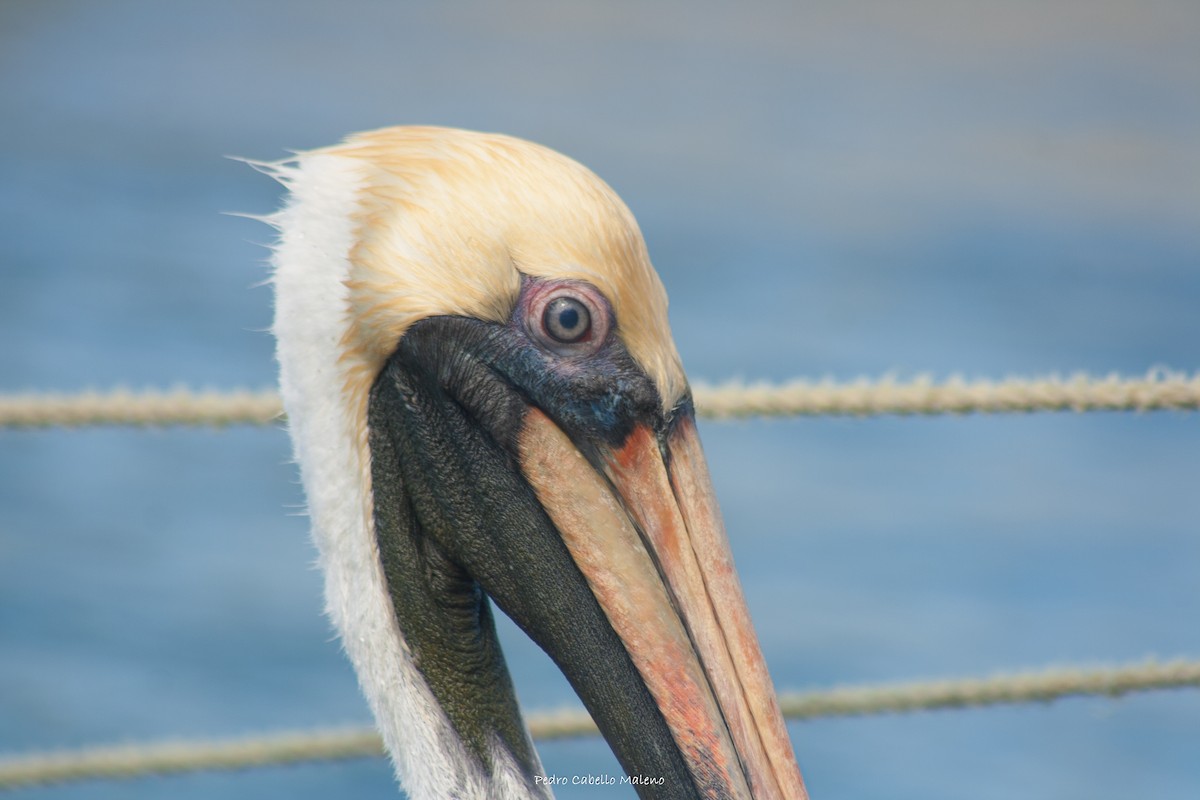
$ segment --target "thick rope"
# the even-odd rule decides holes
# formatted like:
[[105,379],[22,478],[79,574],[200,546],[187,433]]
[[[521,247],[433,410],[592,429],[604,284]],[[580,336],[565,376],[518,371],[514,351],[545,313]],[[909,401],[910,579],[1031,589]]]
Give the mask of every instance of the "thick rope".
[[[1105,411],[1200,410],[1200,377],[1155,370],[1140,378],[1074,376],[1069,378],[1021,379],[966,381],[957,377],[938,384],[926,376],[909,381],[863,379],[849,383],[793,381],[783,385],[727,383],[719,386],[697,385],[694,391],[698,414],[715,420],[741,417],[917,415],[985,413],[1023,413],[1041,411]],[[103,425],[159,426],[223,426],[235,424],[267,425],[282,420],[281,401],[273,391],[194,392],[181,388],[167,392],[118,390],[72,394],[36,393],[0,395],[0,428],[77,427]]]
[[700,386],[694,390],[698,413],[716,419],[759,416],[849,416],[967,414],[972,413],[1024,413],[1042,411],[1109,411],[1200,410],[1200,376],[1153,370],[1142,378],[1096,377],[1080,374],[1067,378],[1053,376],[1046,378],[967,381],[957,376],[939,384],[926,376],[903,382],[888,377],[877,381],[863,379],[848,383],[795,381],[780,385],[731,383],[716,387]]
[[56,393],[32,393],[0,395],[0,427],[19,428],[75,427],[107,425],[155,426],[179,425],[188,426],[222,426],[236,424],[266,425],[279,419],[282,414],[280,399],[274,391],[193,392],[185,388],[177,388],[167,392],[150,390],[139,392],[121,389],[108,392]]
[[[0,792],[21,787],[100,779],[119,779],[207,770],[245,769],[295,763],[381,756],[381,741],[373,729],[355,728],[292,732],[217,741],[194,741],[88,748],[79,751],[12,756],[0,761]],[[1200,686],[1200,660],[1174,660],[1095,669],[1053,669],[983,678],[866,686],[780,695],[784,715],[792,720],[1050,701],[1072,696],[1093,695],[1116,697],[1132,692]],[[529,724],[533,737],[544,740],[596,735],[596,728],[586,713],[568,711],[530,716]]]

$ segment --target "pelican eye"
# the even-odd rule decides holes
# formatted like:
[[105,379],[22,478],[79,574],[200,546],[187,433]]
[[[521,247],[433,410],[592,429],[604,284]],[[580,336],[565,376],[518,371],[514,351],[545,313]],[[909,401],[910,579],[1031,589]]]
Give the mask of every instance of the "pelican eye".
[[574,280],[547,280],[527,279],[521,301],[513,312],[533,342],[553,355],[572,360],[590,356],[603,347],[615,322],[612,310],[607,300],[596,288],[585,282]]
[[542,321],[544,330],[557,343],[570,344],[584,340],[591,331],[591,315],[586,305],[578,299],[568,296],[559,296],[550,301],[545,308]]

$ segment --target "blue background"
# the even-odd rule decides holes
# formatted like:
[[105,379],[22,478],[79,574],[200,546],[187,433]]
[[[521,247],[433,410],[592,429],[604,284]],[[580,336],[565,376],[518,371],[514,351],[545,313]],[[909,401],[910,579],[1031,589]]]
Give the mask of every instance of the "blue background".
[[[271,159],[383,124],[428,123],[501,131],[537,140],[581,160],[610,182],[636,213],[672,299],[672,328],[692,379],[1020,374],[1197,369],[1200,319],[1200,6],[1193,2],[600,2],[466,3],[4,0],[0,15],[0,390],[270,386],[274,376],[263,227],[220,211],[270,212],[280,188],[224,155]],[[701,429],[766,657],[781,689],[989,673],[1027,667],[1199,655],[1200,437],[1193,414],[1158,413],[707,423]],[[0,432],[0,753],[168,737],[220,736],[369,720],[351,672],[321,615],[320,588],[286,436],[279,428]],[[1200,696],[1193,690],[1035,706],[791,724],[809,788],[817,798],[1195,797],[1200,794]],[[13,798],[395,797],[389,767],[372,761],[20,791]],[[577,704],[553,666],[505,622],[506,649],[526,709]],[[561,775],[619,772],[599,739],[540,746],[547,771]],[[631,790],[566,787],[560,798],[629,797]]]

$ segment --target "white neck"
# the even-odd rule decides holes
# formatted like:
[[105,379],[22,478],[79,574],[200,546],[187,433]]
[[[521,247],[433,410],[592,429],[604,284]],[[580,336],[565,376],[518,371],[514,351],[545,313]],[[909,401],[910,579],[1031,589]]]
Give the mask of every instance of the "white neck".
[[548,791],[534,795],[506,749],[498,745],[492,748],[492,774],[488,775],[464,747],[413,661],[396,622],[377,550],[372,513],[369,455],[361,438],[366,408],[354,408],[346,392],[348,363],[342,348],[349,322],[346,285],[350,269],[349,255],[357,235],[360,194],[365,185],[362,163],[330,152],[316,152],[265,168],[291,190],[286,207],[270,219],[280,232],[273,256],[276,311],[274,326],[282,396],[312,519],[312,530],[325,578],[326,610],[340,634],[391,757],[400,783],[414,800],[451,797],[504,799],[549,797]]

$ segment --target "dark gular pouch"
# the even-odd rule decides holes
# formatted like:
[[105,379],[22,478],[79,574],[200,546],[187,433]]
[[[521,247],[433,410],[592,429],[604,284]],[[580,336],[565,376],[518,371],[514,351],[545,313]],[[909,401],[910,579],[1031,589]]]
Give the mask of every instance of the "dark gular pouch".
[[657,391],[615,336],[585,361],[554,356],[537,348],[519,326],[457,317],[433,317],[412,325],[377,377],[369,397],[368,428],[376,537],[397,624],[427,684],[465,746],[487,771],[493,767],[495,741],[507,749],[531,783],[538,768],[497,639],[489,597],[550,655],[579,694],[627,773],[663,779],[635,787],[643,798],[699,797],[660,710],[556,529],[516,464],[517,441],[526,414],[535,407],[553,419],[590,460],[604,447],[618,446],[637,424],[649,421],[660,431],[665,425]]

